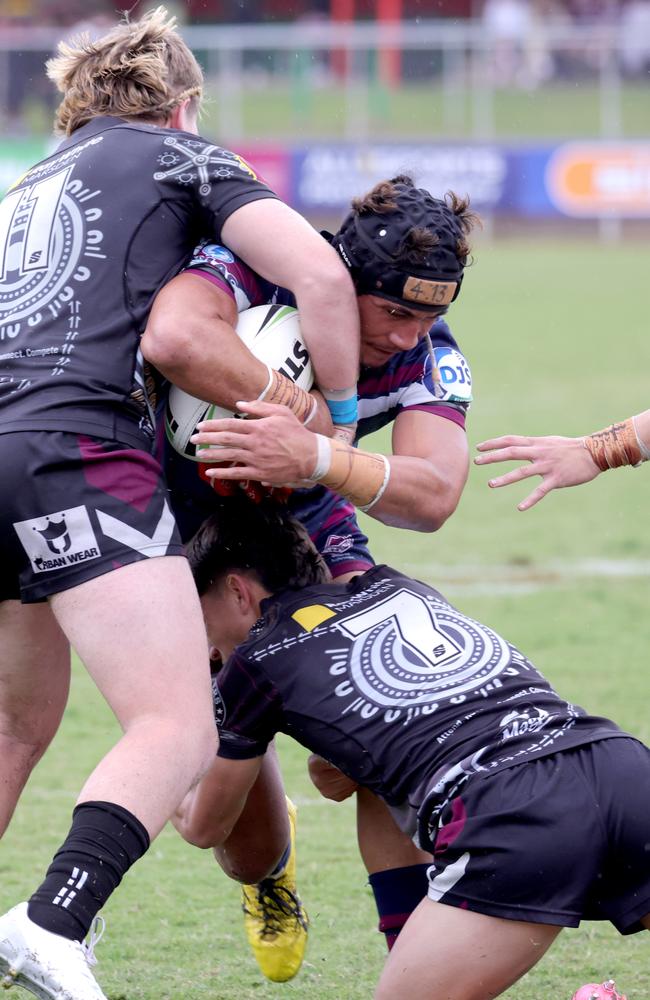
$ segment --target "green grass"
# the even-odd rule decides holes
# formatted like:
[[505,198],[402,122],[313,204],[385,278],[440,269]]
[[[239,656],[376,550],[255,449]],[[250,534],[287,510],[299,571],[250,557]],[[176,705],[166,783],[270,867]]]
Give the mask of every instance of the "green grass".
[[[452,90],[446,93],[439,84],[406,84],[393,92],[379,87],[343,89],[332,86],[319,89],[310,87],[306,81],[299,81],[292,87],[271,83],[243,90],[240,95],[227,94],[222,99],[216,84],[208,84],[202,130],[206,134],[222,135],[219,100],[228,101],[228,117],[240,99],[242,131],[237,138],[277,140],[323,140],[336,137],[359,138],[358,130],[365,127],[374,140],[434,141],[474,136],[522,141],[529,139],[575,139],[599,136],[601,132],[601,96],[599,88],[585,81],[551,84],[537,90],[500,89],[493,92],[491,111],[489,91]],[[650,106],[647,86],[626,83],[620,90],[620,133],[623,138],[646,137],[650,126]],[[482,124],[485,114],[488,118],[485,129]]]
[[[376,555],[434,583],[460,607],[497,628],[525,650],[565,695],[650,741],[647,707],[647,650],[650,645],[648,496],[650,467],[608,473],[586,487],[551,494],[539,507],[522,515],[514,509],[523,487],[491,492],[487,487],[488,470],[473,467],[460,509],[437,536],[392,531],[366,518]],[[307,960],[299,978],[281,987],[263,981],[247,951],[239,916],[237,887],[222,876],[208,853],[189,848],[167,829],[127,878],[106,908],[108,932],[99,949],[99,978],[111,1000],[269,1000],[283,996],[314,1000],[368,1000],[385,954],[355,843],[352,805],[321,801],[305,778],[305,753],[285,739],[280,746],[288,789],[299,805],[300,885],[313,920]],[[477,246],[476,261],[451,316],[455,332],[473,366],[476,390],[468,431],[471,444],[496,433],[582,433],[648,407],[647,260],[636,246],[602,247],[583,242],[538,243],[531,241]],[[30,782],[0,852],[0,911],[32,892],[66,830],[74,797],[86,774],[116,737],[116,727],[85,673],[77,669],[68,711],[59,735]],[[607,926],[592,924],[563,934],[545,960],[506,996],[520,1000],[567,1000],[581,983],[614,975],[631,1000],[650,997],[647,944],[642,935],[623,939]],[[647,568],[644,576],[575,575],[583,560],[619,560],[628,571]]]

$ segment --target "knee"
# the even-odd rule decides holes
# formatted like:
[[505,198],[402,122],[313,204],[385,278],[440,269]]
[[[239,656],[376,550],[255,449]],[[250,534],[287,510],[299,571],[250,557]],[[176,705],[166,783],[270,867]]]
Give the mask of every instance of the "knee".
[[215,858],[226,875],[231,879],[243,884],[252,885],[257,884],[270,875],[276,869],[283,852],[277,854],[264,851],[257,853],[253,852],[242,854],[230,850],[226,847],[213,847]]

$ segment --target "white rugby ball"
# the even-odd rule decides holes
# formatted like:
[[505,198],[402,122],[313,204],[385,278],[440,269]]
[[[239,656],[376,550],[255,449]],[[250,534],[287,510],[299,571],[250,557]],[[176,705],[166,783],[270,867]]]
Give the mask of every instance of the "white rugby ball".
[[[313,371],[309,355],[301,334],[297,309],[290,306],[267,304],[246,309],[239,314],[236,331],[255,357],[277,370],[306,391],[313,386]],[[185,457],[194,461],[201,461],[201,447],[191,443],[190,438],[195,432],[197,423],[206,419],[216,419],[242,415],[225,408],[200,400],[175,386],[170,386],[165,423],[167,438],[175,450]]]

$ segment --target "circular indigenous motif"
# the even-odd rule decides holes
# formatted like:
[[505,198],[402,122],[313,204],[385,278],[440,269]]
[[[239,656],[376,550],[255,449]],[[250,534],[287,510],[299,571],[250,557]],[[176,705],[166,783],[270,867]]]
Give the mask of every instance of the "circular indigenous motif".
[[460,614],[447,605],[436,607],[431,629],[423,629],[417,643],[406,642],[393,620],[383,621],[356,638],[351,651],[349,678],[364,698],[380,706],[393,707],[430,706],[433,711],[440,701],[464,697],[486,685],[501,673],[510,662],[510,651],[506,642],[488,628]]
[[0,324],[22,319],[43,309],[69,281],[78,265],[84,249],[84,221],[80,208],[68,193],[62,195],[59,211],[52,226],[49,247],[49,258],[43,253],[43,260],[48,266],[40,269],[36,268],[37,260],[25,260],[27,235],[15,221],[13,225],[11,240],[7,250],[5,278],[0,289]]

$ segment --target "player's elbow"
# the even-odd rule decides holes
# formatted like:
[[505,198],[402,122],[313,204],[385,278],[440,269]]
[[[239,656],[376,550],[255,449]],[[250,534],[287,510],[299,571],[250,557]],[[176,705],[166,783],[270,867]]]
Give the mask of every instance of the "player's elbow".
[[204,850],[218,847],[227,837],[229,830],[220,829],[209,823],[200,823],[194,822],[184,826],[180,832],[186,842],[196,847]]
[[192,338],[184,325],[152,319],[147,326],[141,340],[141,350],[144,358],[160,371],[163,375],[170,377],[183,367],[184,360],[191,354]]
[[334,304],[340,307],[347,305],[354,310],[356,320],[356,295],[353,283],[349,273],[338,256],[330,247],[324,246],[324,254],[307,257],[292,289],[296,297],[298,308],[307,301],[316,304],[321,303],[329,308]]
[[433,532],[438,531],[455,511],[458,505],[459,496],[452,494],[446,494],[430,505],[422,512],[421,525],[417,530],[425,532]]
[[455,511],[459,500],[459,495],[453,492],[432,494],[424,490],[416,495],[411,495],[409,502],[405,504],[400,504],[398,510],[388,506],[384,511],[378,506],[374,516],[383,523],[392,527],[397,527],[424,533],[432,533],[438,531]]

